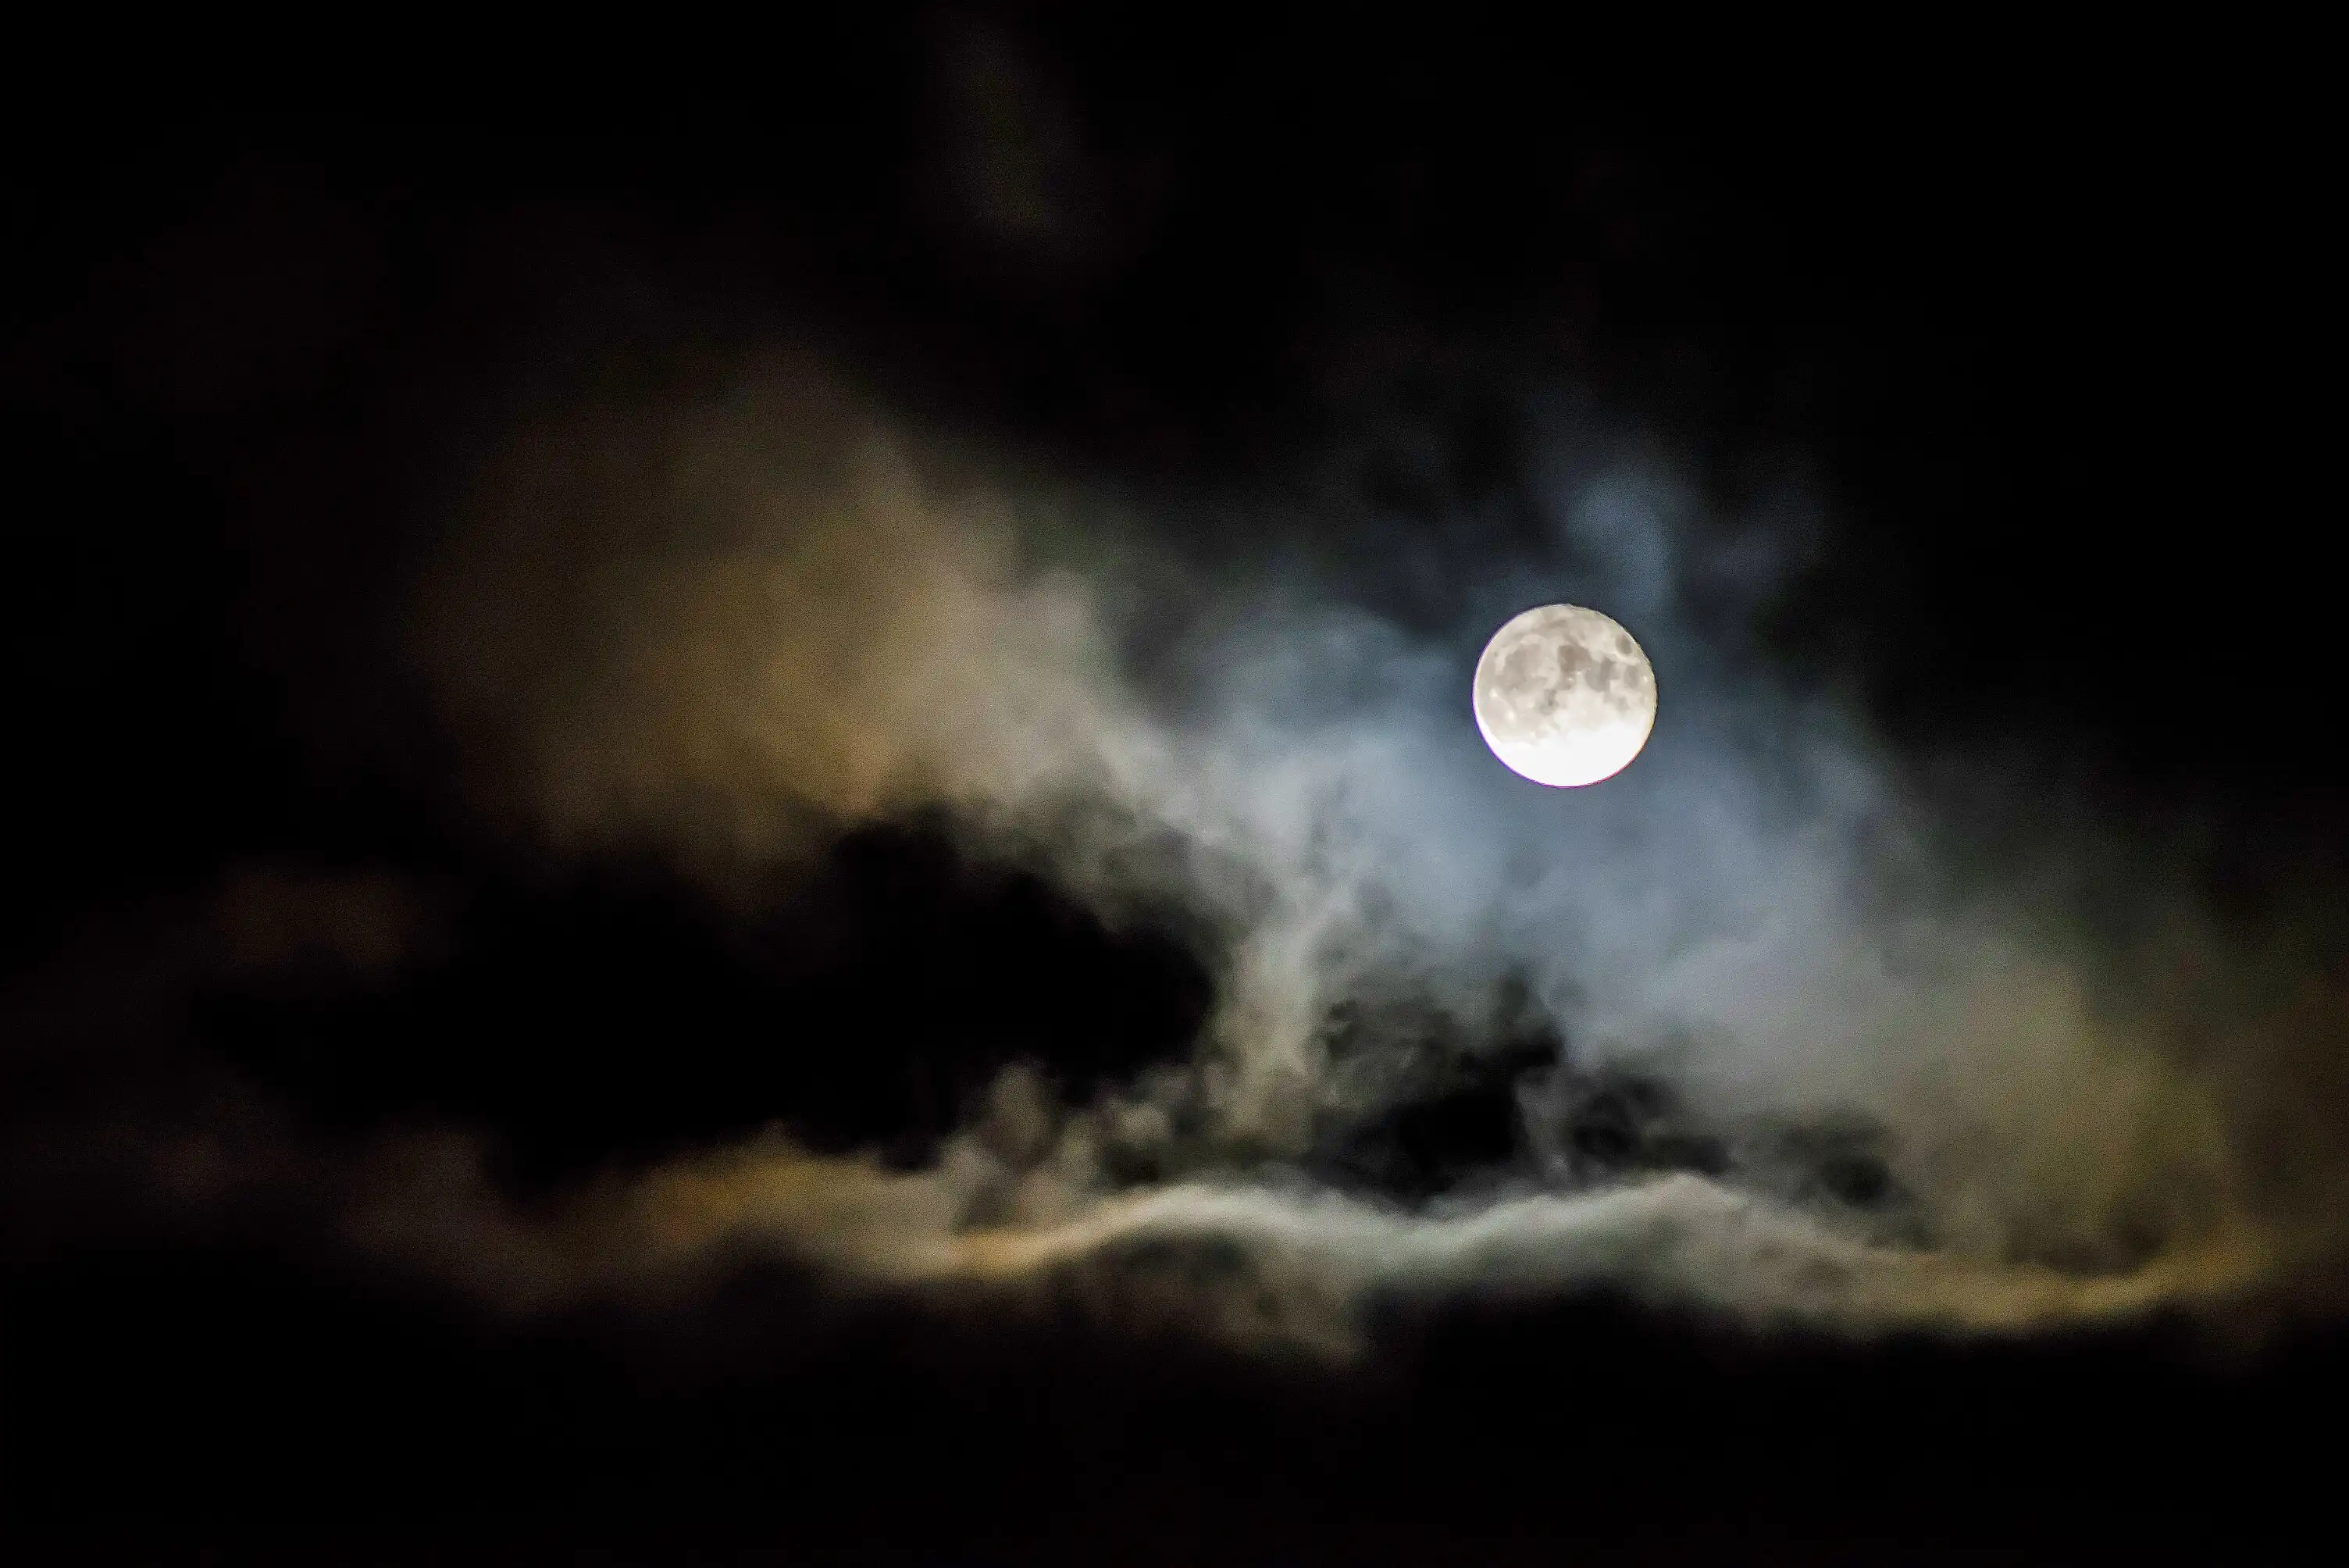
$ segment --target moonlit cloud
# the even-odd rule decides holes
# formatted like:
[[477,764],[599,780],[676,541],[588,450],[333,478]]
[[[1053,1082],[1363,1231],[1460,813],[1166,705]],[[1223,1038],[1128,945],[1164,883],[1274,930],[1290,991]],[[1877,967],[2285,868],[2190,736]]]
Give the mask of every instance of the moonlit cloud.
[[[2002,1329],[2232,1299],[2268,1287],[2330,1243],[2321,1204],[2253,1150],[2333,1047],[2329,1016],[2264,1021],[2207,999],[2139,1011],[2115,978],[2147,964],[1947,852],[1949,822],[1846,715],[1784,687],[1707,606],[1761,602],[1795,543],[1713,519],[1654,452],[1562,430],[1550,542],[1491,550],[1459,588],[1454,625],[1405,624],[1374,608],[1377,567],[1206,566],[1153,545],[1152,519],[1068,486],[989,475],[864,407],[797,361],[727,367],[694,400],[560,410],[513,438],[419,606],[418,648],[471,748],[483,801],[581,857],[650,841],[717,887],[742,891],[857,822],[940,808],[974,845],[1031,867],[1113,920],[1172,903],[1213,934],[1217,1002],[1191,1057],[1081,1107],[1010,1081],[933,1169],[905,1174],[764,1140],[585,1195],[565,1227],[533,1229],[471,1180],[373,1177],[351,1233],[519,1304],[614,1286],[735,1246],[771,1246],[874,1287],[989,1286],[1052,1274],[1142,1280],[1152,1247],[1237,1246],[1247,1284],[1151,1285],[1206,1329],[1341,1346],[1371,1295],[1615,1286],[1738,1313],[1838,1326]],[[1369,1033],[1337,1051],[1331,1019],[1404,1002],[1454,1019],[1471,1055],[1499,1044],[1506,1007],[1530,1008],[1580,1068],[1643,1074],[1725,1150],[1711,1170],[1591,1174],[1560,1153],[1511,1168],[1484,1191],[1416,1206],[1328,1190],[1311,1173],[1319,1129],[1379,1111],[1408,1082],[1406,1043]],[[1565,798],[1512,779],[1478,745],[1465,700],[1468,663],[1491,624],[1544,597],[1636,612],[1669,700],[1638,777]],[[1809,1127],[1867,1129],[1898,1205],[1837,1205],[1781,1169]],[[2250,969],[2181,903],[2162,940],[2232,973]],[[2293,1170],[2339,1169],[2337,1144],[2302,1122]],[[1521,1089],[1529,1122],[1556,1109]]]
[[[1554,504],[1550,536],[1474,550],[1443,617],[1394,613],[1376,545],[1355,562],[1170,550],[1169,521],[1066,483],[986,472],[787,358],[726,367],[691,398],[564,407],[518,431],[481,478],[414,611],[415,652],[460,738],[477,806],[581,864],[654,848],[746,914],[845,831],[917,814],[945,821],[976,854],[1030,870],[1115,925],[1180,912],[1216,994],[1189,1052],[1071,1101],[1044,1062],[1014,1062],[930,1161],[910,1170],[763,1133],[521,1201],[494,1176],[496,1145],[462,1127],[397,1126],[357,1146],[299,1130],[247,1090],[159,1088],[88,1132],[51,1138],[17,1176],[95,1191],[130,1183],[190,1214],[267,1214],[512,1313],[668,1295],[750,1257],[782,1259],[850,1292],[1089,1304],[1103,1318],[1348,1355],[1372,1305],[1608,1288],[1686,1307],[1835,1331],[2012,1332],[2179,1308],[2224,1315],[2315,1278],[2334,1251],[2331,1178],[2343,1169],[2338,999],[2280,948],[2217,927],[2174,891],[2157,851],[2059,824],[2024,855],[1966,857],[1965,809],[1925,789],[1846,715],[1779,682],[1718,607],[1763,603],[1787,556],[1734,521],[1710,521],[1653,452],[1590,437],[1537,481]],[[1565,794],[1516,779],[1482,746],[1467,705],[1469,671],[1489,627],[1528,601],[1634,605],[1668,700],[1635,775]],[[378,985],[434,958],[439,900],[398,876],[254,867],[231,876],[181,934],[96,972],[143,974],[107,1006],[160,1020],[207,982]],[[1467,1181],[1365,1185],[1352,1138],[1390,1135],[1465,1081],[1505,1126]],[[2139,913],[2125,941],[2077,893],[2103,865]],[[34,1014],[16,1048],[88,1054],[71,1025],[48,1046]],[[856,1053],[855,1026],[787,1048]]]

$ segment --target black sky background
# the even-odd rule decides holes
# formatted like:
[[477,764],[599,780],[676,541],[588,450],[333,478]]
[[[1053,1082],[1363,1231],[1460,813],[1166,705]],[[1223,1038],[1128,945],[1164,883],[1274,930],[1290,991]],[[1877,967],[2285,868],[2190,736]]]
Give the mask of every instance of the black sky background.
[[[170,1099],[202,1074],[231,1074],[330,1137],[435,1115],[492,1129],[518,1192],[784,1119],[820,1145],[922,1151],[1005,1060],[1029,1050],[1076,1082],[1178,1053],[1207,1007],[1207,981],[1178,929],[1116,934],[1028,873],[974,862],[921,822],[864,831],[748,928],[649,865],[561,866],[482,820],[400,645],[401,615],[471,468],[517,416],[600,377],[656,388],[712,354],[780,336],[817,348],[897,407],[998,454],[1149,496],[1275,491],[1383,418],[1436,431],[1433,458],[1362,459],[1348,482],[1406,521],[1513,497],[1526,388],[1567,385],[1673,443],[1730,503],[1796,472],[1826,503],[1812,557],[1767,624],[1788,673],[1857,703],[1908,758],[2013,756],[2125,822],[2189,835],[2207,889],[2246,913],[2336,898],[2349,755],[2339,741],[2331,263],[2319,243],[2337,181],[2292,72],[2005,49],[1687,77],[1569,33],[1502,35],[1464,15],[1350,27],[1069,11],[916,14],[808,26],[698,76],[661,47],[647,75],[460,73],[446,91],[284,80],[232,92],[130,84],[12,111],[4,358],[12,832],[0,941],[22,1036],[247,865],[403,872],[457,908],[435,976],[383,996],[295,983],[215,995],[98,1081],[37,1052],[10,1063],[6,1137],[28,1141],[93,1096]],[[647,1324],[616,1310],[499,1327],[424,1288],[330,1262],[263,1217],[191,1236],[13,1181],[0,1362],[12,1525],[62,1559],[256,1541],[300,1556],[398,1556],[419,1542],[637,1561],[768,1548],[851,1561],[1549,1560],[1586,1547],[1637,1560],[2269,1560],[2341,1529],[2329,1488],[2344,1342],[2304,1323],[2249,1351],[2175,1325],[2020,1346],[1764,1340],[1599,1299],[1398,1321],[1373,1367],[1341,1376],[1047,1320],[1004,1325],[825,1305],[794,1280],[758,1272]],[[874,1056],[819,1071],[741,1047],[781,1016],[812,1033],[895,997]],[[2203,618],[2237,623],[2254,678],[2193,645]],[[649,1071],[626,1045],[657,1018],[678,1044]]]

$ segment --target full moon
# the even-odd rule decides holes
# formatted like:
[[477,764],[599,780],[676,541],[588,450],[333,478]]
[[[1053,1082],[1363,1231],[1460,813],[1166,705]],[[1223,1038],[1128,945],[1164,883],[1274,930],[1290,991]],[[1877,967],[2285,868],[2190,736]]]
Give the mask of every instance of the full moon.
[[1508,620],[1491,638],[1476,664],[1472,704],[1480,732],[1496,757],[1518,775],[1550,787],[1579,787],[1599,782],[1623,769],[1643,748],[1656,718],[1657,696],[1653,669],[1643,651],[1625,628],[1604,613],[1559,603],[1529,609]]

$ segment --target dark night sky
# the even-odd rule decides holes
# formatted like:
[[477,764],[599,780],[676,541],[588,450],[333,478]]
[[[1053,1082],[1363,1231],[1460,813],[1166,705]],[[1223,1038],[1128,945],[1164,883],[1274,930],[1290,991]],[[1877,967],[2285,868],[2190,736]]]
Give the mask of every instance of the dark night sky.
[[[919,1165],[1014,1058],[1082,1091],[1182,1057],[1215,1005],[1207,939],[1174,908],[1123,922],[921,813],[854,826],[744,909],[647,852],[559,853],[481,803],[453,726],[403,639],[471,479],[518,424],[591,393],[657,400],[711,360],[781,341],[823,358],[874,401],[1015,471],[1057,474],[1163,509],[1162,549],[1193,562],[1351,561],[1345,505],[1262,540],[1220,501],[1330,490],[1441,555],[1466,512],[1506,539],[1526,521],[1527,402],[1560,387],[1663,445],[1725,511],[1799,485],[1817,519],[1756,632],[1776,676],[1857,713],[1921,779],[1956,757],[2062,811],[2188,846],[2169,876],[2239,923],[2338,903],[2344,786],[2331,489],[2317,481],[2333,335],[2314,103],[2284,74],[1889,46],[1876,65],[1701,74],[1568,33],[1502,36],[1458,13],[1361,28],[1072,8],[893,15],[647,56],[523,73],[202,90],[152,65],[62,109],[12,108],[1,362],[14,822],[0,929],[10,1042],[1,1061],[0,1401],[7,1525],[63,1562],[253,1541],[308,1560],[455,1553],[682,1562],[701,1545],[847,1561],[1554,1561],[1582,1546],[1645,1561],[2258,1561],[2302,1528],[2338,1534],[2325,1431],[2349,1377],[2325,1313],[2290,1309],[2262,1336],[2169,1319],[2006,1341],[1776,1335],[1601,1293],[1397,1312],[1344,1371],[1100,1325],[1064,1302],[1011,1313],[840,1301],[790,1266],[755,1262],[676,1301],[506,1318],[323,1244],[299,1204],[258,1197],[192,1223],[142,1206],[100,1150],[156,1117],[280,1121],[324,1150],[427,1122],[478,1130],[519,1202],[781,1123],[808,1145]],[[180,982],[191,929],[254,900],[283,954],[375,886],[429,934],[388,980],[290,967]],[[1404,1197],[1484,1137],[1475,1085],[1381,1134]],[[1434,624],[1460,601],[1406,580],[1377,606],[1402,625]],[[854,1057],[759,1050],[779,1018],[807,1037],[858,1031]],[[1971,830],[2021,832],[2010,804]]]

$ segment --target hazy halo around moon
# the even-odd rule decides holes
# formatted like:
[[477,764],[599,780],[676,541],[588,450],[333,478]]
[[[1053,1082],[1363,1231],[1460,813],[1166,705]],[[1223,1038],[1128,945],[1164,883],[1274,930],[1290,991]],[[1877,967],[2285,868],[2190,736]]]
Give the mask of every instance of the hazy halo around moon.
[[1657,695],[1652,665],[1630,632],[1608,615],[1582,606],[1557,603],[1530,608],[1507,621],[1491,638],[1478,661],[1473,686],[1473,708],[1480,731],[1495,756],[1516,773],[1548,787],[1577,787],[1599,782],[1623,769],[1643,748],[1656,718]]

